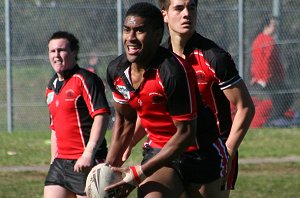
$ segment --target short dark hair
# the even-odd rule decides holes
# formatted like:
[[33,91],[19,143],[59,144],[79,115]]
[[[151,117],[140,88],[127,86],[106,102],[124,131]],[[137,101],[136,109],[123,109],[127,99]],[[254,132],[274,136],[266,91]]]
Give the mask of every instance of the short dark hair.
[[130,16],[139,16],[145,19],[147,23],[149,23],[153,28],[158,29],[164,30],[164,22],[162,14],[160,10],[154,5],[150,3],[144,2],[140,2],[131,6],[126,13],[125,17]]
[[[78,40],[73,34],[66,31],[57,31],[56,33],[55,31],[49,39],[48,41],[48,45],[50,41],[54,39],[67,39],[69,41],[70,45],[70,47],[71,51],[75,51],[75,50],[79,52],[79,42]],[[78,57],[76,57],[76,60],[78,60]]]
[[[158,0],[158,3],[160,7],[160,9],[165,10],[167,10],[169,7],[171,3],[170,0]],[[195,0],[196,6],[198,4],[198,0]]]

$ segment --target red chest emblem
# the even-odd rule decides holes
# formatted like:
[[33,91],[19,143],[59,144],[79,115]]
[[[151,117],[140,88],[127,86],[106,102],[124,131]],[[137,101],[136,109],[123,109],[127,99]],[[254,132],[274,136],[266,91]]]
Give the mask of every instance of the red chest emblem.
[[205,73],[201,70],[197,70],[199,71],[196,71],[197,83],[200,84],[207,84],[207,81]]

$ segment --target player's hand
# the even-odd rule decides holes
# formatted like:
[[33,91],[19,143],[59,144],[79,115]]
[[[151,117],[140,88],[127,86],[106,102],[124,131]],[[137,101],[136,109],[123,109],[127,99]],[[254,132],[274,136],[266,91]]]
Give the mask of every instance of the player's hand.
[[93,165],[93,159],[92,155],[88,156],[90,155],[82,155],[77,161],[74,166],[74,171],[77,172],[89,171]]
[[114,172],[118,172],[126,176],[121,181],[111,185],[105,188],[105,191],[110,192],[110,191],[117,192],[115,195],[116,198],[119,197],[123,197],[129,195],[131,191],[141,183],[146,177],[142,171],[141,166],[139,165],[135,166],[125,167],[124,168],[112,167],[111,168]]

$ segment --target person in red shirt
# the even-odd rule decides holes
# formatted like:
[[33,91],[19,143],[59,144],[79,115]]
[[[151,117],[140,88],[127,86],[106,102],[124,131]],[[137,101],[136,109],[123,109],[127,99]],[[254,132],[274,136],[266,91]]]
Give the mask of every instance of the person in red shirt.
[[[179,197],[184,191],[185,185],[199,185],[202,179],[197,172],[206,172],[207,168],[197,165],[203,157],[212,159],[210,168],[217,167],[218,171],[212,177],[217,179],[226,168],[227,162],[226,149],[221,140],[215,143],[215,147],[205,151],[205,155],[201,155],[199,148],[199,143],[208,139],[197,138],[200,133],[196,132],[196,121],[202,111],[199,95],[197,91],[196,76],[191,66],[170,51],[160,46],[164,31],[164,23],[160,10],[155,6],[146,2],[135,4],[128,9],[123,26],[123,41],[125,52],[110,63],[107,69],[107,81],[112,91],[116,116],[113,131],[113,135],[106,162],[111,165],[113,170],[125,174],[123,180],[106,188],[109,193],[115,191],[119,193],[116,197],[123,197],[129,194],[134,187],[138,185],[138,197]],[[132,139],[138,117],[147,134],[148,139],[144,148],[142,165],[117,168],[123,164],[122,157]]]
[[261,25],[261,32],[257,35],[252,44],[252,52],[251,75],[251,84],[257,91],[268,92],[270,98],[272,102],[272,110],[271,114],[265,124],[265,126],[287,126],[288,122],[285,117],[284,113],[288,110],[292,103],[293,98],[292,94],[288,93],[278,93],[289,90],[285,82],[285,69],[280,57],[280,53],[275,41],[273,37],[276,31],[277,23],[276,18],[273,17],[264,19]]
[[[205,197],[212,198],[211,194],[220,192],[219,197],[229,197],[230,191],[234,188],[238,172],[238,149],[246,134],[255,113],[255,109],[251,97],[245,84],[238,72],[235,64],[230,54],[224,50],[211,40],[202,36],[196,32],[197,10],[198,4],[198,0],[159,0],[159,4],[163,14],[165,23],[167,24],[170,36],[167,41],[163,46],[171,50],[191,64],[196,73],[197,77],[198,90],[201,94],[203,103],[211,108],[216,118],[216,123],[223,141],[227,148],[229,155],[227,174],[222,181],[218,180],[204,183],[199,189],[195,189],[195,198],[197,193]],[[237,110],[233,121],[231,115],[231,105],[235,106]]]
[[79,41],[74,35],[68,32],[59,31],[52,34],[48,42],[49,58],[50,62],[55,74],[51,79],[46,89],[46,98],[50,114],[51,142],[51,164],[45,180],[44,193],[44,198],[63,197],[86,197],[85,188],[85,182],[90,169],[95,165],[105,160],[107,153],[107,147],[105,137],[110,111],[104,91],[104,86],[101,79],[95,74],[85,69],[79,67],[77,63],[79,48]]

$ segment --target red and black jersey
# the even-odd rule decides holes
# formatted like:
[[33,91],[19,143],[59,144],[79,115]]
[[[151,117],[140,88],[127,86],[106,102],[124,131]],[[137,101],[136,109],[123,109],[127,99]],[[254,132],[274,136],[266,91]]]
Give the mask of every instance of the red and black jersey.
[[[50,115],[50,128],[56,132],[57,144],[57,157],[65,159],[78,159],[82,154],[89,139],[89,138],[94,116],[105,113],[110,113],[109,106],[104,91],[104,86],[102,80],[95,74],[79,67],[76,65],[73,69],[66,72],[65,79],[60,89],[56,87],[58,79],[56,74],[51,79],[46,90],[46,97]],[[95,157],[98,158],[105,158],[107,151],[106,139],[104,140]]]
[[[197,76],[198,86],[204,104],[208,105],[214,112],[219,129],[220,134],[224,137],[227,138],[230,132],[232,124],[231,114],[230,107],[230,103],[224,94],[223,90],[230,87],[236,83],[241,80],[241,78],[238,73],[236,66],[230,54],[221,48],[214,42],[204,37],[195,32],[186,45],[184,51],[186,57],[186,61],[191,64],[195,71]],[[170,41],[169,41],[163,45],[171,50],[173,50]]]
[[[162,148],[176,132],[177,130],[173,122],[173,120],[183,121],[195,119],[197,111],[195,91],[197,90],[196,85],[196,80],[194,71],[184,62],[180,62],[178,57],[176,58],[174,54],[164,48],[160,47],[153,61],[146,70],[144,74],[144,79],[138,89],[133,88],[130,78],[130,64],[127,59],[125,54],[118,57],[109,64],[107,71],[107,81],[113,93],[113,97],[116,102],[123,104],[128,104],[137,111],[137,113],[141,120],[141,123],[146,132],[147,132],[150,146],[157,148]],[[188,147],[188,151],[197,149],[196,145]],[[195,79],[189,81],[188,78]]]

